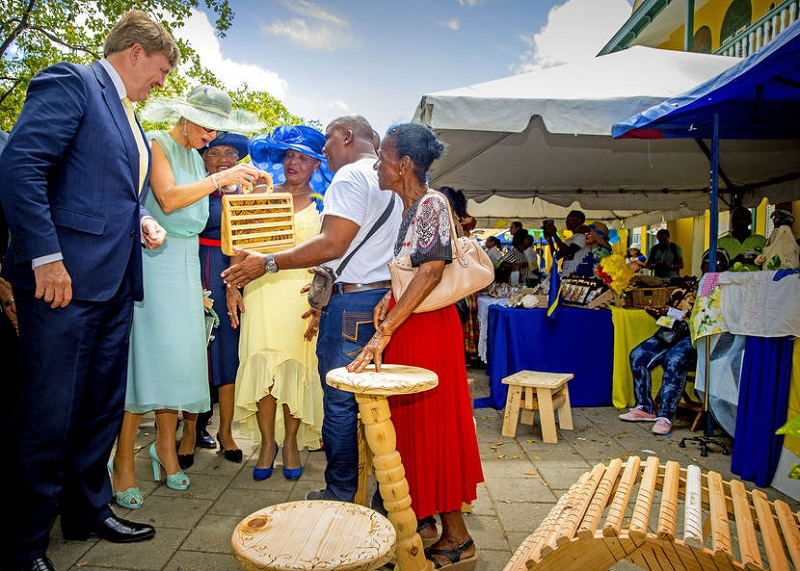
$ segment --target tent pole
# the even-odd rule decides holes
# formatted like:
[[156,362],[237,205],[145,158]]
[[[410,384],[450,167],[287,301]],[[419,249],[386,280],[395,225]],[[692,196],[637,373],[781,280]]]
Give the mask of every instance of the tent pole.
[[[713,127],[711,153],[709,215],[709,232],[710,236],[709,244],[708,272],[715,272],[718,229],[718,187],[719,147],[719,120],[718,113],[713,114]],[[701,456],[707,456],[708,446],[715,445],[719,447],[723,454],[727,454],[728,450],[725,444],[713,438],[715,429],[715,425],[709,408],[711,375],[710,364],[710,337],[704,337],[705,361],[704,365],[705,381],[705,388],[703,402],[703,409],[706,416],[706,425],[703,437],[684,437],[678,445],[685,448],[685,441],[694,441],[699,442],[701,449]]]
[[[710,189],[709,208],[710,212],[709,241],[709,272],[716,272],[716,266],[718,231],[718,179],[719,157],[719,118],[718,113],[713,113],[713,127],[711,157]],[[705,378],[706,382],[704,404],[706,412],[706,420],[705,437],[713,437],[715,427],[709,408],[710,384],[710,353],[709,349],[710,340],[706,339],[706,348]]]

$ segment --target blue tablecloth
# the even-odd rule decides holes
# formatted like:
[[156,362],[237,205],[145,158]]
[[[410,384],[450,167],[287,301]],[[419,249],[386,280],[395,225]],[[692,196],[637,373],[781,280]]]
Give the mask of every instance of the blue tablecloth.
[[547,372],[571,373],[575,376],[569,383],[569,392],[572,406],[609,406],[612,402],[613,334],[611,312],[605,309],[597,310],[563,307],[557,321],[546,317],[546,309],[521,309],[494,305],[489,307],[488,334],[488,361],[487,372],[490,378],[490,397],[475,400],[474,408],[491,407],[501,410],[506,405],[507,385],[502,384],[502,379],[521,370],[533,370]]

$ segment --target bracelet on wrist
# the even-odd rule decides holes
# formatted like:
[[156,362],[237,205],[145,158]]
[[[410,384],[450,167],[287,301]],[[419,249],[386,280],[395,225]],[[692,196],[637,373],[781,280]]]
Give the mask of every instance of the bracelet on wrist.
[[218,190],[220,187],[216,177],[216,173],[212,173],[210,176],[212,183],[214,184],[215,190]]

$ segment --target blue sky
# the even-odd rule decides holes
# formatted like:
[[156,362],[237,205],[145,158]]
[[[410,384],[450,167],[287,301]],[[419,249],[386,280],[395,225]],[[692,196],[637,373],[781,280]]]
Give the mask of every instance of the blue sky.
[[230,0],[235,16],[233,27],[224,38],[216,38],[205,14],[197,11],[177,34],[190,40],[205,64],[232,89],[244,82],[256,89],[269,91],[297,115],[326,124],[337,116],[352,113],[363,114],[381,134],[394,123],[409,121],[423,94],[477,83],[594,56],[631,14],[631,0]]

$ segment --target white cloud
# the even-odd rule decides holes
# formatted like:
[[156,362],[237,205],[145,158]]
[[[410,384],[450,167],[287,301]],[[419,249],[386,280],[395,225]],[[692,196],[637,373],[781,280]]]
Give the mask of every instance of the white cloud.
[[440,25],[449,29],[449,30],[456,31],[460,29],[460,21],[456,18],[440,22]]
[[230,89],[235,89],[246,83],[250,89],[260,91],[268,91],[274,98],[283,99],[289,92],[289,84],[276,73],[268,70],[256,64],[242,63],[224,57],[221,51],[219,39],[215,34],[215,30],[205,13],[192,9],[190,18],[186,21],[184,26],[176,31],[176,35],[188,41],[197,52],[203,65],[209,69]]
[[462,6],[467,6],[471,7],[476,6],[479,2],[481,0],[458,0],[458,4]]
[[285,20],[276,20],[262,26],[263,31],[272,35],[285,37],[294,45],[303,49],[315,50],[334,51],[345,48],[355,48],[360,47],[361,43],[355,39],[346,20],[324,9],[318,5],[308,0],[284,1],[286,6],[302,17]]
[[548,20],[538,33],[520,37],[521,41],[530,47],[519,56],[520,63],[511,68],[517,74],[594,57],[631,15],[632,5],[631,0],[567,0],[564,4],[551,9],[548,15]]

